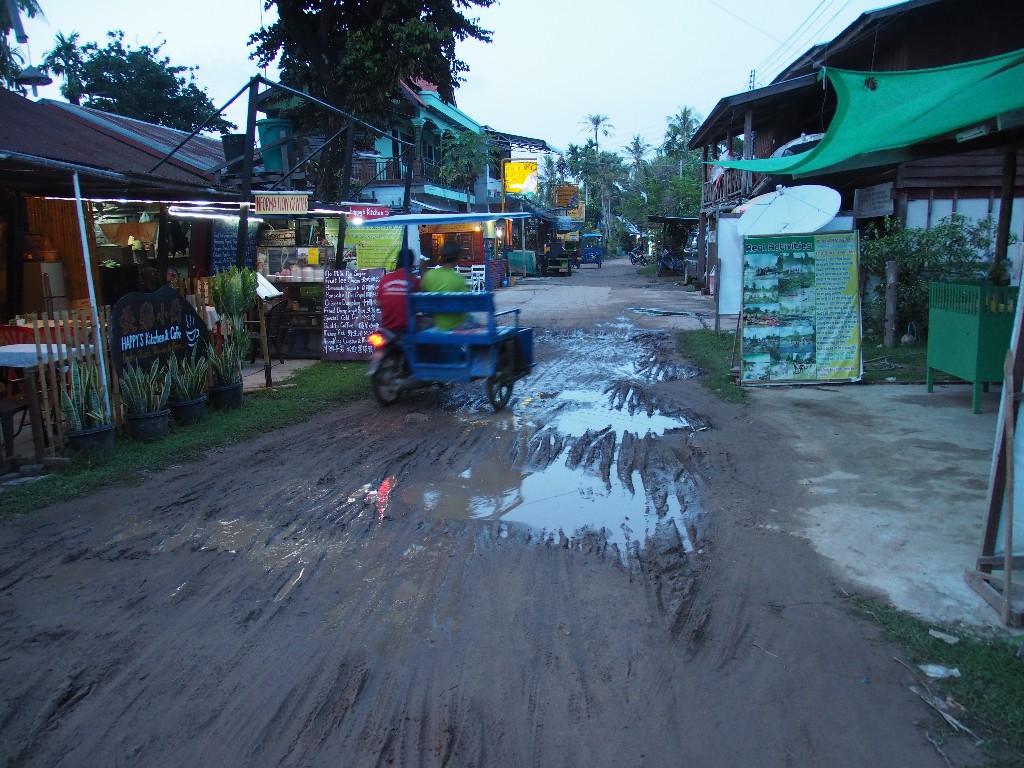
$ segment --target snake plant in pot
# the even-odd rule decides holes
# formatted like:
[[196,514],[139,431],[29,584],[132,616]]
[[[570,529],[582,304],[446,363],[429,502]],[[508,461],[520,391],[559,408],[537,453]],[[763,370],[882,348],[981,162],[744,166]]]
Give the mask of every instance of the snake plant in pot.
[[71,360],[68,373],[68,384],[60,390],[61,408],[68,426],[67,435],[69,446],[74,450],[92,453],[112,454],[114,447],[114,425],[108,402],[107,391],[96,363]]
[[126,412],[125,424],[130,435],[137,439],[148,441],[160,439],[167,433],[170,410],[167,405],[171,390],[171,376],[167,365],[157,358],[145,368],[134,361],[129,362],[124,368],[120,381],[120,389]]
[[196,345],[187,357],[170,356],[168,363],[171,380],[171,396],[168,404],[175,422],[182,425],[196,423],[206,415],[206,393],[209,368],[209,360],[206,354],[200,352],[200,346]]
[[249,349],[251,341],[250,333],[245,329],[245,316],[255,304],[257,297],[257,275],[252,269],[233,267],[210,277],[211,296],[217,313],[221,316],[222,336],[213,346],[210,356],[210,366],[213,376],[213,386],[210,391],[210,403],[216,407],[239,407],[242,401],[242,362]]

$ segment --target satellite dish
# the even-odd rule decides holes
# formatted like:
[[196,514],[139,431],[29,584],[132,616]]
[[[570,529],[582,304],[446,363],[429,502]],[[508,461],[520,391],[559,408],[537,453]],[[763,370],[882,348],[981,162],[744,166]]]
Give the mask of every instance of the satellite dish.
[[737,224],[738,233],[742,236],[811,233],[818,230],[834,218],[840,207],[841,197],[837,191],[825,186],[804,185],[788,188],[780,188],[775,192],[766,194],[749,201]]
[[735,214],[742,214],[744,213],[753,206],[765,204],[777,194],[776,192],[769,192],[750,199],[733,208],[731,212]]

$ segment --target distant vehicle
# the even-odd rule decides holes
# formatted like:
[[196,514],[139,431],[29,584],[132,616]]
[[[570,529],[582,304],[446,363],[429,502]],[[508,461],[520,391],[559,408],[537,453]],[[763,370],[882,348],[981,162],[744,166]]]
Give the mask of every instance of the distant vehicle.
[[602,268],[604,252],[605,251],[603,237],[600,233],[583,233],[581,236],[582,253],[581,264],[595,264],[600,268]]
[[696,241],[697,228],[699,220],[695,217],[659,216],[648,216],[648,222],[662,224],[660,243],[661,250],[656,253],[657,276],[674,275],[682,275],[685,283],[700,282],[700,274]]

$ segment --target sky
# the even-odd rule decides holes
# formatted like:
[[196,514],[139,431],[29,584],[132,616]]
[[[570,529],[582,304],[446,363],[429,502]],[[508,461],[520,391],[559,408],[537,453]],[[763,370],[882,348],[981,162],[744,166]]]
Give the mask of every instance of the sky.
[[[654,147],[663,141],[668,118],[687,105],[706,117],[721,98],[748,90],[752,69],[758,85],[768,84],[781,68],[813,44],[829,40],[866,11],[894,4],[884,0],[593,0],[501,0],[489,8],[462,10],[494,34],[490,44],[464,40],[457,48],[457,55],[471,67],[455,97],[459,108],[476,121],[504,132],[542,139],[559,150],[587,141],[587,115],[606,115],[613,135],[597,137],[602,149],[621,150],[637,135]],[[29,43],[19,49],[29,62],[38,65],[58,34],[80,33],[80,41],[105,43],[107,30],[121,29],[131,47],[161,44],[172,65],[198,65],[196,80],[217,107],[221,107],[257,73],[275,79],[276,72],[261,73],[249,57],[248,36],[274,17],[261,0],[182,0],[159,4],[113,0],[39,0],[45,17],[24,21]],[[226,112],[228,119],[245,128],[244,95]],[[59,82],[39,89],[39,97],[60,100]]]

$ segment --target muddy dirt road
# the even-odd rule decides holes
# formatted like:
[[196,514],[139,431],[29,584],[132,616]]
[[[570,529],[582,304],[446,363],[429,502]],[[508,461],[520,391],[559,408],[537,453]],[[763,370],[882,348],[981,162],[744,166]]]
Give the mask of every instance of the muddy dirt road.
[[[907,690],[912,678],[870,625],[850,616],[836,587],[806,543],[762,526],[764,512],[787,509],[789,448],[747,410],[708,398],[654,315],[633,312],[649,283],[626,264],[525,284],[522,290],[547,291],[558,316],[523,318],[538,325],[536,373],[518,386],[508,411],[492,414],[479,385],[418,392],[385,411],[368,399],[318,419],[159,473],[141,487],[112,489],[0,523],[0,758],[9,766],[698,766],[710,768],[741,766],[946,766],[930,741],[949,738],[929,709]],[[570,318],[593,314],[576,329]]]

